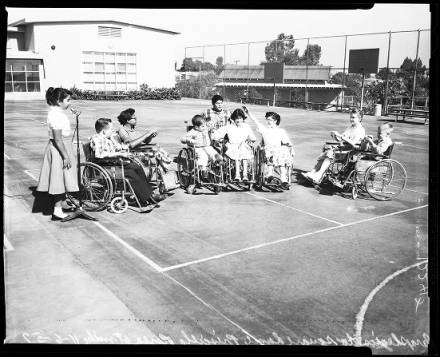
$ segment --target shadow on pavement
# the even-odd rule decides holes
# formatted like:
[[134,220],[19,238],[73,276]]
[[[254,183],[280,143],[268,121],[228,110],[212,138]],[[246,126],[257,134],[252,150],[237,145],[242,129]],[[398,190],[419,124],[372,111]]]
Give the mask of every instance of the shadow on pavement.
[[51,196],[46,192],[42,192],[36,191],[37,186],[30,186],[29,189],[34,197],[34,201],[32,207],[32,213],[41,213],[44,215],[52,215],[53,207],[53,200]]

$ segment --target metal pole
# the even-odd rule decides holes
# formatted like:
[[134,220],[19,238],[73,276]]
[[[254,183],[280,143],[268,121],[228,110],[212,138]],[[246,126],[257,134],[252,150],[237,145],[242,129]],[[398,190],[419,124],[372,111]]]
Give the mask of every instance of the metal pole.
[[342,80],[342,96],[341,107],[341,111],[343,111],[343,107],[345,99],[345,74],[346,60],[347,42],[347,36],[345,36],[345,40],[344,57],[343,73]]
[[362,80],[361,95],[360,110],[362,114],[363,103],[364,89],[364,82],[365,74],[366,73],[362,72]]
[[224,75],[226,64],[226,45],[223,45],[223,65],[224,67],[222,72],[223,86],[223,95],[225,101],[226,99],[226,93],[225,84]]
[[[305,101],[307,104],[308,100],[308,63],[307,59],[309,44],[309,38],[307,39],[306,54],[306,75],[305,92]],[[307,105],[306,103],[306,107],[307,109]]]
[[386,77],[385,76],[386,85],[384,99],[384,108],[385,114],[388,114],[388,109],[387,111],[388,103],[388,98],[389,78],[389,62],[390,56],[391,36],[391,32],[390,30],[389,35],[388,51],[387,58]]
[[247,101],[249,104],[249,86],[250,68],[250,43],[248,43],[248,49],[247,64],[248,68],[247,83],[247,89],[246,91]]
[[414,107],[414,100],[416,85],[417,66],[418,58],[419,47],[420,33],[420,28],[418,31],[417,46],[415,64],[414,76],[413,83],[412,97],[411,104],[411,109],[415,108]]

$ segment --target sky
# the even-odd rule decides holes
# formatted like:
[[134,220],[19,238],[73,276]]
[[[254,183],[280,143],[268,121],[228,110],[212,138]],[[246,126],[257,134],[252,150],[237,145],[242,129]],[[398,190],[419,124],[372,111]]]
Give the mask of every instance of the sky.
[[[111,19],[180,32],[176,37],[175,60],[180,65],[185,55],[185,47],[258,41],[264,42],[249,45],[249,64],[258,64],[264,60],[264,52],[265,42],[276,38],[279,33],[291,34],[297,39],[301,38],[377,32],[400,31],[423,29],[431,29],[429,4],[377,4],[370,10],[254,10],[194,9],[139,9],[103,8],[96,9],[66,8],[57,9],[45,8],[6,8],[8,15],[8,23],[24,18],[31,20],[82,20],[91,19],[98,20]],[[214,63],[218,56],[225,56],[225,62],[246,65],[248,61],[248,44],[211,47],[187,48],[186,53],[188,57],[200,58],[204,55],[205,60]],[[416,58],[417,33],[392,34],[390,57],[390,67],[399,67],[405,57]],[[343,68],[345,43],[343,38],[331,39],[311,39],[310,44],[319,44],[322,49],[321,64]],[[379,67],[386,66],[388,43],[388,35],[363,36],[348,37],[347,46],[347,63],[349,49],[379,48]],[[419,56],[427,67],[430,56],[430,31],[420,34]],[[302,52],[306,46],[307,40],[297,40],[295,46]]]

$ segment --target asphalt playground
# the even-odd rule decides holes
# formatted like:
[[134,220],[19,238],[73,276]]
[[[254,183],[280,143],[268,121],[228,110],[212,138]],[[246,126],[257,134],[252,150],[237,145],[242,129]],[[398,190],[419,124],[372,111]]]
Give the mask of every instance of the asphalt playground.
[[[126,343],[229,344],[362,345],[371,347],[374,354],[426,354],[429,341],[429,303],[427,288],[429,126],[417,121],[393,123],[394,158],[405,166],[408,178],[406,189],[392,202],[320,193],[300,180],[298,172],[311,169],[331,129],[341,131],[349,125],[348,114],[248,105],[262,121],[266,110],[275,110],[281,115],[281,126],[288,131],[296,151],[292,189],[281,193],[252,191],[248,192],[222,192],[218,196],[203,190],[192,196],[178,189],[150,213],[127,212],[119,215],[104,211],[92,213],[97,222],[79,219],[64,223],[51,221],[48,197],[34,192],[47,140],[46,118],[47,104],[42,101],[4,103],[4,239],[7,343]],[[85,142],[94,132],[94,121],[100,117],[116,118],[120,111],[129,107],[135,107],[139,128],[158,128],[157,142],[174,156],[182,146],[179,139],[185,132],[185,121],[210,105],[207,100],[183,99],[178,101],[75,101],[74,105],[80,108],[80,139]],[[375,135],[378,124],[393,118],[365,116],[363,122],[368,134]],[[225,102],[227,108],[234,110],[240,104]]]

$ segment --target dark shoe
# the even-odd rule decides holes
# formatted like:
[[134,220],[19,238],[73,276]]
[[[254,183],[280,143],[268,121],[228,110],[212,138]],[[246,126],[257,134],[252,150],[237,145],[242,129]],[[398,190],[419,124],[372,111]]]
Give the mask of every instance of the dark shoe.
[[150,197],[150,201],[152,201],[152,203],[156,203],[165,200],[167,196],[164,194],[155,194]]
[[270,176],[268,177],[267,177],[266,181],[268,184],[272,183],[273,180],[274,182],[275,177],[274,176]]
[[290,186],[288,182],[282,182],[281,187],[282,189],[286,190],[290,190]]
[[51,220],[54,221],[60,221],[65,217],[60,217],[53,214],[52,213],[52,217]]
[[208,180],[208,171],[204,171],[206,170],[202,171],[201,175],[202,179],[206,180],[207,178]]

